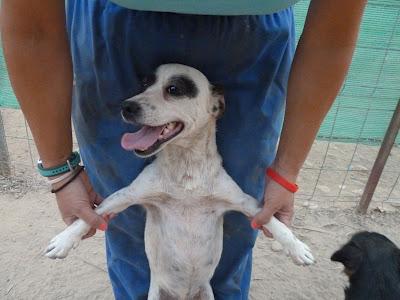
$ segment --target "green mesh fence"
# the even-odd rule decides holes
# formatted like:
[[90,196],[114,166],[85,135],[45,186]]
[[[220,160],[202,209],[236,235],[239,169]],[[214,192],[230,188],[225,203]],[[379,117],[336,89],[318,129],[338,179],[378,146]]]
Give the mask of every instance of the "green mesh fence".
[[[362,24],[360,36],[350,70],[340,94],[327,116],[319,132],[319,138],[332,140],[368,143],[376,143],[382,140],[396,104],[400,96],[400,0],[369,0]],[[10,86],[2,53],[0,50],[0,107],[18,108],[18,104]],[[297,36],[300,36],[310,0],[301,0],[295,7]],[[396,142],[400,145],[400,135]]]
[[[374,143],[381,141],[384,135],[400,95],[400,0],[369,0],[363,19],[360,35],[349,72],[341,92],[327,116],[318,134],[319,138],[353,142]],[[296,29],[299,37],[302,30],[309,2],[304,0],[295,5],[296,23]],[[398,136],[396,142],[400,145],[400,136]]]
[[[3,55],[2,48],[3,47],[0,47],[0,107],[18,108],[19,106],[16,99],[11,87],[7,73],[6,67]],[[0,41],[0,46],[1,46],[1,42]]]

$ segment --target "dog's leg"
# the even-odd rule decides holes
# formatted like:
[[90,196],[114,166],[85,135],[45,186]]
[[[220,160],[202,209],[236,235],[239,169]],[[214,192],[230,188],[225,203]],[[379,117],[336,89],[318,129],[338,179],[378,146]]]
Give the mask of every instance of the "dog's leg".
[[[154,282],[150,277],[150,284],[149,291],[147,299],[150,300],[159,300],[160,298],[159,289],[158,284],[157,286]],[[152,275],[151,277],[153,277]]]
[[206,284],[208,285],[203,286],[200,292],[199,296],[199,300],[215,300],[214,295],[210,284]]
[[[252,197],[244,193],[237,184],[233,181],[229,175],[225,174],[219,181],[219,185],[215,189],[217,199],[224,199],[223,202],[226,210],[232,210],[241,212],[250,217],[252,217],[260,211],[261,209],[259,202]],[[307,245],[295,237],[291,230],[284,224],[274,217],[272,217],[269,223],[264,225],[273,236],[275,240],[281,244],[286,253],[290,255],[295,263],[305,265],[314,264],[314,259],[310,249]]]
[[[95,210],[97,214],[104,215],[102,214],[118,213],[130,206],[136,204],[144,204],[146,197],[149,196],[157,191],[157,187],[153,180],[149,180],[148,176],[142,176],[143,172],[132,184],[114,193],[105,199]],[[44,254],[50,258],[65,258],[71,249],[77,247],[83,236],[90,230],[90,226],[82,220],[78,219],[70,225],[63,231],[52,239]]]

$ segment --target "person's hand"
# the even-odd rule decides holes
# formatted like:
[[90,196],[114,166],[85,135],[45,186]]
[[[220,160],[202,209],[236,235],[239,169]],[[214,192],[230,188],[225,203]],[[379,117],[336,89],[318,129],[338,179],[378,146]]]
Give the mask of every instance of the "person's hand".
[[272,237],[272,234],[268,230],[261,226],[269,222],[272,216],[274,216],[287,226],[291,225],[294,213],[294,194],[283,187],[271,179],[267,178],[266,186],[264,194],[264,204],[263,208],[257,215],[253,217],[252,222],[252,227],[255,229],[261,227],[264,233],[267,237]]
[[108,217],[104,216],[104,218],[96,213],[95,214],[94,208],[101,203],[103,199],[96,193],[90,183],[85,171],[83,170],[76,178],[63,189],[56,193],[57,204],[64,222],[68,225],[72,223],[78,218],[82,219],[91,226],[91,230],[83,237],[86,238],[95,235],[96,229],[106,230],[107,226]]

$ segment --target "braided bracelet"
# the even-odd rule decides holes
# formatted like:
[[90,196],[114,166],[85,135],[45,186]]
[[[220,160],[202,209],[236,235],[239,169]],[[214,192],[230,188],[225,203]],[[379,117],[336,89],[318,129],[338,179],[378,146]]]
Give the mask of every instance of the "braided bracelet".
[[56,193],[60,191],[66,187],[69,184],[84,170],[84,166],[80,166],[76,169],[78,169],[74,175],[67,181],[61,186],[55,189],[51,189],[51,193]]
[[48,180],[48,183],[51,185],[58,183],[74,175],[77,169],[78,168],[75,168],[68,172],[54,179]]

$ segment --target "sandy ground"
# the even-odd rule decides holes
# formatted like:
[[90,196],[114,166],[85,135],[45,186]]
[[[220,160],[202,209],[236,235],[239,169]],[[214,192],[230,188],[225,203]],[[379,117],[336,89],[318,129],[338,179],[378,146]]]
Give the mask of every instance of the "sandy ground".
[[[2,208],[0,212],[1,225],[0,238],[1,242],[0,255],[0,299],[113,299],[112,292],[106,270],[104,256],[104,235],[100,232],[94,237],[81,243],[80,247],[73,251],[66,260],[50,260],[42,256],[42,252],[50,238],[65,227],[60,220],[54,199],[45,189],[35,187],[23,196],[16,189],[0,196],[0,204]],[[258,300],[271,299],[343,299],[343,288],[347,282],[341,271],[342,267],[329,261],[330,255],[354,232],[361,230],[371,230],[381,232],[400,245],[400,216],[399,211],[385,212],[374,210],[364,218],[356,215],[353,210],[333,208],[329,209],[298,207],[294,227],[296,234],[311,246],[318,261],[316,265],[309,267],[300,267],[295,265],[281,252],[271,251],[272,240],[260,236],[256,244],[253,263],[254,267],[250,299]]]
[[[294,232],[311,246],[318,261],[316,265],[309,267],[298,267],[280,252],[271,251],[271,241],[261,236],[258,240],[254,252],[252,285],[250,298],[255,300],[274,299],[343,299],[343,288],[346,284],[346,278],[341,272],[342,267],[329,261],[330,255],[355,232],[361,230],[373,230],[385,234],[400,246],[400,147],[395,147],[392,151],[370,207],[370,212],[365,218],[355,214],[354,209],[361,195],[379,147],[350,143],[316,141],[301,173],[299,180],[300,189],[296,196],[296,218],[294,224]],[[10,178],[0,178],[0,271],[0,299],[113,299],[112,293],[106,270],[104,256],[104,236],[100,232],[93,238],[84,241],[79,248],[72,252],[67,260],[52,261],[40,255],[51,238],[65,227],[59,217],[55,201],[45,187],[43,180],[39,178],[33,166],[37,156],[31,137],[19,110],[2,109],[2,114],[7,137],[7,144],[12,173]]]

